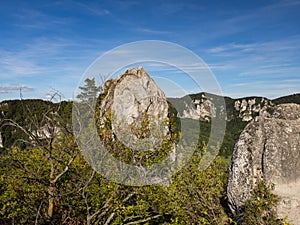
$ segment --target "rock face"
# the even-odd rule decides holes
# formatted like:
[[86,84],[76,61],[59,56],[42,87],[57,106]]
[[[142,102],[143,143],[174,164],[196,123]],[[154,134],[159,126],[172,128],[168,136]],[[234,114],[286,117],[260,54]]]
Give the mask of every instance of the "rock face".
[[267,183],[275,185],[274,193],[278,195],[281,199],[278,208],[278,213],[280,217],[288,216],[289,221],[295,224],[300,224],[300,219],[299,215],[300,211],[300,105],[296,104],[284,104],[273,107],[272,114],[265,112],[249,123],[241,134],[240,138],[235,147],[230,167],[227,193],[228,197],[229,205],[234,215],[239,213],[240,208],[251,195],[250,192],[256,186],[259,181],[263,180]]
[[269,107],[274,105],[271,101],[265,98],[257,98],[253,97],[255,98],[244,99],[240,99],[235,101],[234,104],[234,108],[238,113],[238,117],[242,119],[242,121],[249,121],[256,117],[254,116],[260,113],[258,112],[260,112],[267,109]]
[[[243,121],[250,121],[260,114],[260,112],[273,107],[274,105],[272,101],[266,98],[258,97],[251,97],[236,99],[232,99],[228,97],[224,97],[210,94],[206,93],[200,93],[198,94],[190,95],[190,98],[184,97],[176,100],[183,102],[181,103],[182,107],[178,113],[178,117],[182,118],[199,119],[203,121],[209,121],[215,117],[224,118],[225,115],[227,121],[234,119],[239,118]],[[214,104],[220,102],[221,97],[225,99],[226,108],[221,105],[217,106]]]
[[204,94],[202,94],[201,97],[202,98],[194,99],[191,104],[189,104],[185,102],[185,106],[181,114],[178,115],[179,117],[184,118],[189,118],[197,120],[199,119],[202,120],[210,121],[211,118],[215,118],[216,116],[216,108],[213,102],[213,99],[212,99],[208,97]]
[[[139,146],[137,150],[142,150],[147,145],[152,145],[153,146],[161,142],[162,138],[166,136],[169,130],[166,123],[168,116],[168,103],[165,95],[163,92],[149,76],[142,67],[128,69],[125,73],[114,80],[109,80],[105,82],[103,89],[103,94],[104,98],[101,101],[99,109],[100,113],[100,127],[104,125],[105,121],[104,121],[110,111],[112,118],[112,128],[116,136],[125,144],[135,148]],[[141,145],[139,145],[140,142],[141,136],[143,140]],[[140,133],[141,130],[145,132]]]

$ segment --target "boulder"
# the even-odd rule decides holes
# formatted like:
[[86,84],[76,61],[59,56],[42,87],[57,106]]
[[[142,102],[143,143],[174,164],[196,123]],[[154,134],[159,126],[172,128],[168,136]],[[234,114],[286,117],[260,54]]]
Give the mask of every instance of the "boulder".
[[229,172],[229,176],[227,193],[230,209],[234,215],[239,214],[241,207],[251,195],[251,190],[262,180],[266,183],[275,185],[274,193],[280,197],[280,201],[277,209],[280,217],[288,216],[288,221],[294,224],[300,224],[300,129],[300,105],[296,104],[283,104],[276,106],[270,110],[263,112],[246,126],[235,146]]

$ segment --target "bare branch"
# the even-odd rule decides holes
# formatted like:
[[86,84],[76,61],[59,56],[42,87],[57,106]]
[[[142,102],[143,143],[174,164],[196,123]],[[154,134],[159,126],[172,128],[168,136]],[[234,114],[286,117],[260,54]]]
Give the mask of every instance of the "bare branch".
[[116,211],[127,201],[136,193],[132,192],[134,193],[129,193],[131,194],[127,195],[127,197],[123,199],[122,203],[117,206],[112,212],[105,223],[105,225],[108,225],[113,218],[115,214]]
[[38,225],[38,218],[40,214],[41,207],[42,207],[43,202],[42,200],[39,206],[36,214],[35,225]]
[[151,220],[162,216],[163,215],[153,215],[155,216],[151,216],[147,218],[135,221],[129,222],[123,225],[127,225],[136,224],[143,223]]
[[65,167],[63,171],[56,176],[55,179],[50,181],[52,183],[56,183],[58,179],[62,176],[68,171],[69,167],[72,163],[79,153],[78,151],[73,157],[72,156],[68,163]]

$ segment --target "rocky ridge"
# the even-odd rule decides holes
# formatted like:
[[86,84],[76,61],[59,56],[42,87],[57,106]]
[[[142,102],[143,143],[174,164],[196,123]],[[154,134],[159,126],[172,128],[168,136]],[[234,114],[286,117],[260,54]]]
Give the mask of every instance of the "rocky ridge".
[[190,95],[190,98],[184,97],[177,100],[182,101],[182,106],[178,111],[178,117],[182,118],[199,119],[205,121],[209,121],[213,118],[225,116],[227,121],[237,118],[247,122],[250,121],[260,114],[260,112],[265,111],[275,105],[272,101],[266,98],[260,97],[251,97],[235,99],[224,97],[226,106],[226,108],[221,106],[221,108],[216,107],[215,103],[219,101],[223,97],[205,93]]
[[255,98],[243,99],[241,99],[235,100],[234,104],[234,108],[238,114],[238,117],[242,119],[242,121],[249,121],[256,117],[255,116],[259,115],[259,113],[266,110],[270,107],[274,106],[274,104],[269,100],[265,98],[257,98],[253,97]]

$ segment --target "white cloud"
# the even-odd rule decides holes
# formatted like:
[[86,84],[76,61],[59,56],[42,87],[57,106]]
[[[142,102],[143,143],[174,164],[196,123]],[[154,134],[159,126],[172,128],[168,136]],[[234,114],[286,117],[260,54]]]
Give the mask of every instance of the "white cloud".
[[[0,49],[0,76],[2,79],[21,78],[53,74],[58,73],[66,75],[73,72],[82,71],[85,69],[77,70],[80,64],[76,62],[83,62],[92,51],[94,56],[95,50],[91,50],[89,46],[86,49],[85,47],[66,39],[52,38],[38,38],[29,43],[23,45],[22,48],[12,48],[9,50]],[[79,55],[79,49],[81,50]]]
[[111,14],[111,13],[108,9],[102,8],[98,6],[85,3],[86,4],[77,2],[75,3],[81,8],[79,9],[83,9],[97,16],[105,16]]
[[12,93],[17,92],[29,91],[33,91],[34,89],[31,87],[27,85],[14,85],[0,84],[0,94]]
[[263,80],[256,81],[248,80],[250,81],[244,80],[240,80],[240,82],[229,84],[223,87],[223,92],[228,96],[236,98],[244,97],[249,96],[261,96],[271,98],[275,98],[280,96],[284,96],[295,93],[300,93],[299,87],[300,85],[300,79],[281,79],[279,82],[275,80],[271,80],[267,81]]

